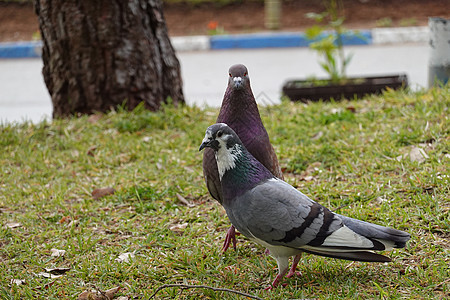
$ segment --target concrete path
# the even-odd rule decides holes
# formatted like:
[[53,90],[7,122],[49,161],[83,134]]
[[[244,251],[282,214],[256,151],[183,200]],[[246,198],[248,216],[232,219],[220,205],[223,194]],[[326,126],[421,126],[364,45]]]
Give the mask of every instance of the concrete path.
[[[251,49],[181,52],[177,54],[181,64],[184,83],[184,92],[188,104],[201,106],[206,105],[216,107],[220,106],[227,82],[227,72],[230,65],[237,63],[244,63],[248,68],[254,94],[259,104],[266,104],[279,103],[283,82],[288,79],[297,78],[304,78],[311,75],[326,76],[318,64],[316,55],[307,48],[269,48],[267,49]],[[0,60],[0,122],[16,122],[27,120],[37,122],[46,117],[50,118],[52,109],[50,97],[46,89],[41,72],[42,66],[41,58],[34,59],[14,59]],[[353,59],[349,66],[348,75],[374,75],[398,73],[407,73],[410,85],[414,90],[427,85],[428,45],[424,43],[411,44],[356,46],[347,46],[346,51],[353,54]]]

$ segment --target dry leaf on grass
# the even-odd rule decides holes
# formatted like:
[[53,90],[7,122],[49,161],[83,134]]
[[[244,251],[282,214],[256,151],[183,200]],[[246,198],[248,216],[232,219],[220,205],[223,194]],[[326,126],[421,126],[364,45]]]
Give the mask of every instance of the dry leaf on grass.
[[414,147],[410,150],[409,154],[409,157],[411,161],[424,162],[425,160],[429,158],[429,157],[423,149],[418,147]]
[[86,154],[93,157],[95,156],[95,151],[97,148],[97,146],[92,146],[87,150]]
[[133,252],[125,252],[127,253],[123,253],[118,256],[119,257],[114,260],[121,263],[122,262],[127,262],[125,263],[129,262],[130,259],[135,257],[135,256]]
[[405,153],[402,155],[396,157],[396,160],[400,162],[402,160],[406,158],[408,158],[413,162],[417,162],[421,163],[430,157],[426,154],[426,153],[424,149],[416,146],[413,146],[408,149],[407,153]]
[[52,248],[51,251],[51,256],[54,257],[61,257],[65,255],[66,251],[65,250],[55,249],[57,248]]
[[10,284],[12,285],[16,285],[18,286],[26,284],[26,281],[22,279],[11,279]]
[[36,273],[35,275],[41,277],[53,279],[61,277],[63,275],[56,275],[45,272],[38,272],[40,273]]
[[6,223],[6,227],[13,229],[14,228],[20,227],[22,226],[21,223],[13,222],[9,223]]
[[95,199],[93,200],[97,200],[108,195],[111,195],[115,193],[115,189],[111,187],[105,187],[107,188],[102,188],[94,189],[92,192],[92,197]]
[[102,117],[102,115],[100,114],[92,114],[94,115],[90,115],[88,119],[88,122],[92,124],[94,124],[98,122]]
[[78,296],[77,300],[98,300],[113,299],[115,294],[119,291],[120,287],[116,287],[105,291],[99,291],[101,290],[93,291],[84,291]]
[[49,282],[41,286],[39,286],[32,289],[35,291],[41,290],[48,289],[58,280],[54,280],[54,281]]
[[176,195],[178,199],[180,202],[188,207],[194,207],[195,205],[191,203],[185,198],[179,194],[177,193]]
[[324,134],[323,131],[320,131],[318,132],[311,137],[312,140],[317,140],[321,138]]
[[45,272],[40,272],[34,275],[46,278],[50,278],[52,279],[61,277],[63,275],[71,269],[72,268],[44,268]]
[[45,271],[51,274],[56,275],[62,275],[69,271],[72,268],[66,268],[62,267],[60,268],[44,268]]
[[170,226],[169,229],[172,231],[181,231],[185,229],[188,225],[188,223],[181,223],[183,224],[178,224]]

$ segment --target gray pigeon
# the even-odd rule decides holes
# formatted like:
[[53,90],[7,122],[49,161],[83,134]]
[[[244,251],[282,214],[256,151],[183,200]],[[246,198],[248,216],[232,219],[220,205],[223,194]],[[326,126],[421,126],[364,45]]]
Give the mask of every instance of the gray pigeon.
[[[282,179],[283,177],[275,152],[269,140],[269,137],[263,125],[255,99],[252,92],[247,68],[241,64],[230,66],[229,73],[228,84],[217,120],[217,123],[226,123],[237,133],[244,145],[252,155],[264,165],[275,176]],[[209,149],[205,149],[203,160],[203,171],[205,180],[208,190],[213,198],[222,203],[223,199],[219,176],[213,150]],[[232,241],[235,249],[236,247],[235,229],[232,225],[228,231],[222,250],[226,251]]]
[[246,149],[240,139],[230,127],[223,123],[219,123],[210,126],[207,130],[199,150],[207,147],[214,150],[223,192],[222,203],[231,222],[239,231],[251,240],[260,244],[269,249],[271,254],[277,261],[279,272],[270,288],[278,285],[289,268],[289,256],[295,256],[293,263],[287,277],[293,276],[302,252],[306,252],[323,256],[357,261],[376,262],[390,262],[388,257],[372,252],[374,250],[390,250],[394,248],[403,248],[411,237],[408,233],[394,229],[381,226],[336,214],[311,199],[284,181],[277,178],[253,156]]

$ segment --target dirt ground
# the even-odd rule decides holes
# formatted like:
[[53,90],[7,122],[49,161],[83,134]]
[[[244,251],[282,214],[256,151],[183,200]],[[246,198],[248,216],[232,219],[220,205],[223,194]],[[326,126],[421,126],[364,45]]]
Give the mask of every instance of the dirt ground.
[[[264,25],[264,7],[262,2],[247,1],[240,4],[229,5],[221,7],[216,5],[200,5],[196,7],[191,7],[185,4],[165,5],[164,12],[169,32],[172,36],[189,35],[203,35],[208,34],[209,30],[214,27],[224,33],[245,33],[265,30]],[[371,28],[379,26],[412,26],[427,25],[429,16],[438,16],[450,19],[450,0],[363,0],[343,0],[346,19],[346,28]],[[5,3],[0,1],[0,42],[11,41],[30,40],[39,36],[38,22],[32,4]],[[288,31],[300,31],[313,24],[311,20],[306,18],[305,14],[309,12],[319,12],[323,11],[322,1],[302,0],[283,1],[281,30]]]

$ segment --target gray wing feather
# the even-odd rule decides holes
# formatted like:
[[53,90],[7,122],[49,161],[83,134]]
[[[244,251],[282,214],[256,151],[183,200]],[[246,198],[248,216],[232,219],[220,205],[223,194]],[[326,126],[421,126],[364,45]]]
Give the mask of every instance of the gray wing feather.
[[343,221],[345,225],[355,232],[366,237],[371,238],[389,240],[394,242],[396,248],[400,248],[404,247],[406,243],[410,238],[410,234],[396,229],[386,227],[363,221],[340,215],[338,215]]
[[[245,235],[252,236],[274,245],[283,245],[291,247],[299,247],[305,245],[317,236],[323,223],[323,218],[318,215],[311,214],[313,207],[323,207],[318,204],[285,182],[277,179],[272,179],[258,185],[232,202],[230,206],[225,208],[230,219],[234,226]],[[289,241],[285,240],[288,232],[300,228],[306,223],[309,225],[303,231],[301,235],[297,235]],[[336,227],[342,226],[341,222],[338,222],[332,226]]]
[[272,245],[277,245],[295,248],[302,248],[318,254],[329,256],[333,248],[338,249],[344,247],[350,250],[364,249],[383,250],[390,247],[385,241],[390,241],[397,248],[404,247],[406,242],[411,237],[408,233],[397,230],[335,214],[306,196],[282,180],[276,179],[270,179],[260,184],[232,201],[225,208],[230,219],[234,226],[246,236],[256,238]]

